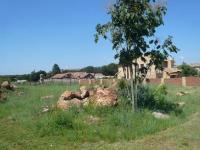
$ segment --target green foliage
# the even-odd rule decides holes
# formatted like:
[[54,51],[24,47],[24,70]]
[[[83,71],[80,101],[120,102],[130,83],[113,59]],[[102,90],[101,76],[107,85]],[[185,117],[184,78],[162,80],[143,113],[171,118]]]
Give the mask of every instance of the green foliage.
[[106,65],[105,65],[101,67],[97,67],[89,66],[81,69],[80,71],[83,71],[89,73],[101,73],[107,76],[114,76],[118,71],[118,65],[113,63],[110,64]]
[[[153,64],[156,69],[164,69],[162,64],[170,55],[170,53],[178,53],[178,48],[172,43],[172,36],[169,36],[166,40],[162,41],[158,40],[155,33],[157,28],[164,24],[163,18],[166,13],[167,9],[165,5],[160,5],[157,1],[153,0],[136,0],[138,1],[130,0],[117,0],[110,8],[108,13],[111,19],[112,20],[102,25],[98,24],[96,27],[95,42],[98,42],[99,37],[103,37],[105,40],[109,39],[112,43],[112,47],[116,52],[115,58],[119,60],[119,64],[123,67],[129,67],[131,79],[133,79],[133,74],[135,81],[135,87],[133,87],[133,80],[131,86],[131,92],[132,108],[137,112],[137,96],[135,91],[134,93],[134,89],[137,90],[137,84],[143,82],[147,75],[148,71]],[[138,59],[141,59],[146,65],[138,69]],[[150,57],[150,62],[146,59]]]
[[[74,108],[69,111],[62,111],[55,109],[50,109],[50,112],[42,113],[43,106],[50,106],[55,105],[61,93],[62,93],[66,90],[75,91],[79,89],[78,85],[66,86],[66,84],[50,84],[46,85],[31,86],[25,85],[19,85],[15,92],[7,93],[8,101],[0,105],[0,149],[47,149],[74,149],[91,149],[98,148],[107,149],[124,148],[128,145],[130,149],[138,145],[137,139],[143,138],[152,141],[147,135],[156,139],[153,144],[157,144],[157,134],[161,140],[168,133],[177,139],[177,137],[175,133],[183,135],[187,133],[193,128],[198,129],[199,124],[200,98],[199,87],[188,87],[188,88],[172,86],[168,87],[168,95],[171,101],[176,102],[185,102],[186,104],[183,110],[185,115],[179,115],[169,114],[170,118],[165,120],[155,119],[149,110],[143,110],[136,113],[133,113],[129,105],[123,106],[119,104],[117,107],[101,108],[94,108],[90,106],[83,109]],[[182,97],[177,97],[176,94],[179,91],[187,91],[193,93]],[[54,95],[54,98],[47,100],[40,100],[41,96]],[[94,123],[87,119],[92,116],[100,119]],[[179,127],[187,121],[188,129],[186,130],[185,124],[183,129]],[[19,92],[25,92],[20,96],[16,95]],[[179,145],[183,142],[181,136]],[[147,149],[149,148],[149,141],[147,141]],[[192,134],[196,137],[199,137],[198,134]],[[194,141],[193,136],[190,142]],[[132,143],[137,143],[133,147]],[[149,87],[150,89],[154,91],[152,87]],[[160,132],[168,129],[166,132]],[[170,144],[171,138],[168,139]],[[191,134],[187,134],[189,138]],[[136,138],[136,142],[132,141]],[[122,147],[121,143],[125,143]],[[170,148],[174,149],[174,145]],[[171,131],[170,127],[173,127]],[[195,130],[196,132],[200,130]]]
[[183,71],[181,73],[183,77],[193,76],[197,76],[198,75],[198,71],[189,65],[188,65],[185,63],[183,63],[183,64],[179,66],[179,70],[180,69]]
[[131,100],[129,90],[130,92],[130,85],[127,80],[120,80],[118,83],[117,88],[118,86],[118,96],[120,97],[119,100],[120,105],[125,105],[123,106],[131,105]]
[[[162,69],[162,63],[169,55],[169,53],[178,51],[178,48],[174,45],[172,41],[172,37],[170,36],[162,43],[155,37],[156,29],[160,26],[164,24],[163,19],[167,9],[165,5],[162,5],[153,0],[144,0],[146,1],[141,0],[137,1],[123,0],[117,0],[110,8],[108,13],[111,17],[111,21],[103,25],[99,24],[96,27],[95,42],[98,42],[100,35],[105,39],[110,39],[113,45],[113,49],[117,51],[115,58],[119,58],[119,62],[122,66],[127,67],[132,67],[133,63],[133,60],[136,60],[140,58],[148,64],[136,72],[141,76],[141,78],[146,76],[147,70],[151,67],[149,66],[155,65],[157,69]],[[147,62],[146,57],[152,58],[150,62]],[[133,65],[137,65],[137,61],[136,63]]]
[[[131,140],[140,138],[146,135],[155,133],[163,130],[171,126],[181,123],[184,119],[171,115],[170,119],[166,120],[158,120],[154,118],[149,110],[141,110],[141,112],[135,113],[132,112],[130,105],[120,105],[113,107],[95,108],[91,106],[83,108],[73,108],[68,111],[63,111],[55,109],[51,109],[51,105],[55,105],[61,93],[67,89],[74,91],[78,89],[77,85],[68,86],[67,88],[65,84],[49,84],[47,85],[40,85],[36,86],[20,85],[16,92],[9,93],[8,100],[0,105],[0,134],[5,145],[7,144],[13,148],[19,145],[19,149],[41,148],[46,149],[44,143],[52,144],[59,144],[56,146],[67,146],[71,143],[74,144],[78,144],[102,141],[113,142],[124,140]],[[54,95],[54,98],[45,101],[40,99],[41,97],[47,95]],[[50,111],[42,114],[42,108],[45,106],[49,106]],[[22,91],[25,93],[21,96],[17,96],[17,93]],[[91,116],[99,119],[96,121],[90,120]],[[59,150],[59,147],[55,148]],[[12,132],[7,132],[12,130]],[[1,148],[1,141],[0,146]]]
[[[158,110],[162,112],[167,112],[165,113],[171,112],[180,113],[181,111],[177,106],[176,104],[167,100],[167,87],[164,85],[160,85],[157,87],[152,87],[145,85],[139,85],[138,88],[137,92],[138,100],[138,107],[141,109],[147,109],[156,111]],[[118,86],[119,88],[119,94],[121,98],[121,103],[127,105],[131,105],[131,101],[130,96],[128,91],[130,90],[130,85],[128,85],[125,81],[121,81]]]
[[115,76],[118,71],[118,65],[113,63],[111,63],[111,64],[103,66],[102,69],[102,73],[107,76]]
[[43,74],[45,78],[45,76],[48,74],[44,71],[40,71],[36,72],[35,71],[31,72],[31,73],[29,77],[29,81],[34,82],[38,82],[40,78],[40,75]]
[[154,94],[156,95],[157,94],[167,95],[168,94],[167,90],[167,86],[163,84],[160,84],[155,90]]
[[0,77],[0,86],[1,84],[1,83],[5,81],[9,81],[10,83],[11,79],[12,78],[1,76]]
[[58,64],[54,64],[52,68],[52,73],[53,75],[57,74],[61,72],[60,67],[59,68]]
[[88,66],[86,67],[81,69],[80,71],[81,71],[89,73],[101,73],[102,71],[101,67]]

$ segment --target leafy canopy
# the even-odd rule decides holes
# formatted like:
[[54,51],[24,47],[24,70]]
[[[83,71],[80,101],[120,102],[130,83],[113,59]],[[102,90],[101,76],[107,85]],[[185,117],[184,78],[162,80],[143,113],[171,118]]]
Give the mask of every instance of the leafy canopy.
[[[96,27],[95,42],[98,42],[100,35],[105,39],[109,39],[113,45],[113,50],[116,50],[117,54],[115,56],[116,59],[119,59],[119,63],[123,66],[129,67],[133,65],[133,60],[140,58],[148,64],[136,71],[141,72],[146,72],[153,63],[156,67],[156,69],[162,69],[162,62],[169,57],[170,53],[173,52],[177,53],[178,49],[172,42],[172,38],[170,35],[164,42],[160,42],[155,36],[156,28],[164,24],[163,18],[167,11],[166,6],[159,2],[161,1],[149,0],[116,0],[116,3],[111,6],[107,14],[111,16],[111,21],[110,21],[103,25],[99,24]],[[150,63],[145,59],[148,57],[150,58]],[[135,66],[137,63],[135,60]]]
[[58,64],[54,64],[52,68],[52,73],[53,75],[61,72],[60,67],[59,68]]
[[191,76],[197,76],[198,75],[198,71],[189,65],[185,63],[184,63],[178,67],[182,70],[182,76],[186,77]]

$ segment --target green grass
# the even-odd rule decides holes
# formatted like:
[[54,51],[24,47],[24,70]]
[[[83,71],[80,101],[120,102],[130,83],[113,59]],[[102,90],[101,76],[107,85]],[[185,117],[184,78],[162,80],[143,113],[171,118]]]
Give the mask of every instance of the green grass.
[[[146,110],[136,113],[132,113],[131,108],[119,106],[112,108],[94,108],[90,106],[85,108],[73,108],[69,111],[64,111],[52,109],[47,113],[42,113],[42,107],[55,105],[61,93],[66,90],[78,90],[78,85],[68,86],[61,84],[54,85],[50,84],[48,85],[29,86],[27,85],[21,86],[17,91],[8,93],[8,101],[4,103],[0,103],[0,149],[48,149],[119,149],[132,149],[136,147],[143,149],[148,149],[147,143],[152,145],[148,148],[150,149],[159,149],[161,145],[159,140],[166,136],[166,138],[179,137],[178,134],[184,134],[188,129],[179,130],[181,124],[186,128],[188,127],[187,122],[191,122],[192,126],[197,126],[196,121],[200,123],[200,119],[195,119],[193,114],[200,113],[200,88],[186,88],[170,86],[168,89],[169,93],[169,100],[178,102],[181,101],[186,102],[186,106],[183,110],[183,113],[177,116],[171,112],[170,119],[164,120],[160,120],[153,118],[150,111]],[[176,92],[182,90],[191,92],[191,94],[181,97],[182,98],[176,96]],[[46,100],[41,100],[41,96],[54,95],[54,98]],[[180,144],[190,146],[190,141],[180,139]],[[196,134],[194,131],[194,137],[199,138],[200,132],[198,127]],[[93,122],[89,119],[91,116],[99,119]],[[155,141],[151,141],[151,137],[159,141],[158,145]],[[24,94],[19,97],[18,92],[24,92]],[[165,131],[171,133],[170,136],[165,135]]]

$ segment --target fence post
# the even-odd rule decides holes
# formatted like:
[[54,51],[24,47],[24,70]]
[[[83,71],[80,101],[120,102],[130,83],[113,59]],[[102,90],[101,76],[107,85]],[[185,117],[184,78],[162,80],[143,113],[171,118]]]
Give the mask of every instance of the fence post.
[[165,84],[165,79],[163,78],[161,78],[161,84]]
[[186,87],[187,86],[186,81],[186,77],[182,77],[182,86]]
[[91,79],[89,79],[89,85],[91,85]]
[[81,84],[81,80],[79,78],[78,83],[79,81],[79,86]]
[[103,79],[100,79],[100,85],[104,84],[103,83]]

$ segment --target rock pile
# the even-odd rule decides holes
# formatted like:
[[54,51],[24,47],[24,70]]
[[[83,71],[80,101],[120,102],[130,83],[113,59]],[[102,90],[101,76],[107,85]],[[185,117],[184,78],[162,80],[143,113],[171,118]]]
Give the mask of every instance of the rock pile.
[[115,90],[107,88],[106,89],[98,88],[93,96],[92,95],[91,102],[96,106],[115,106],[117,103],[117,92]]
[[2,98],[2,91],[0,89],[0,101]]
[[1,85],[1,89],[2,88],[9,90],[14,90],[14,86],[8,81],[4,81]]
[[1,90],[0,91],[0,102],[4,102],[6,99],[6,98],[3,94]]
[[83,106],[87,106],[85,105],[91,104],[95,106],[115,106],[117,103],[117,93],[115,90],[107,88],[97,88],[93,90],[89,90],[84,86],[80,88],[80,91],[76,92],[66,91],[61,95],[57,103],[57,108],[64,109],[68,109],[73,106],[79,106],[77,107]]

